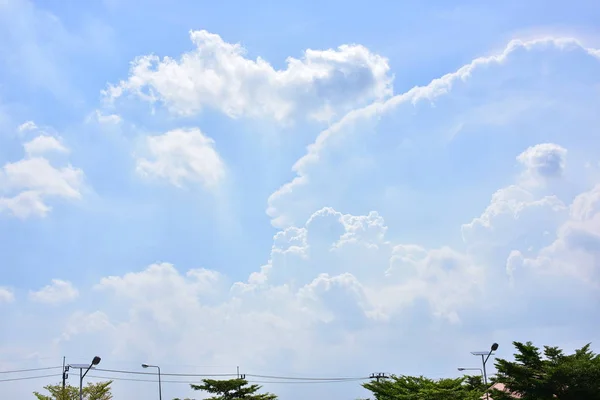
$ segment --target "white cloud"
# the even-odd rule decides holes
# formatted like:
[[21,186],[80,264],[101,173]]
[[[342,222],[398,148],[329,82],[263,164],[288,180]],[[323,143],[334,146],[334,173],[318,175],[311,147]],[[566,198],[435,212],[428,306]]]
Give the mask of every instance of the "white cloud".
[[531,192],[519,186],[513,185],[496,191],[493,195],[490,204],[481,215],[470,222],[461,226],[464,241],[469,244],[484,243],[488,245],[506,245],[526,235],[531,235],[531,227],[535,226],[540,235],[544,230],[555,228],[557,223],[567,215],[567,206],[554,195],[538,198]]
[[214,188],[225,178],[225,165],[216,150],[214,140],[206,136],[197,128],[191,129],[180,129],[172,130],[162,135],[146,137],[145,142],[149,158],[137,157],[137,172],[144,176],[164,179],[177,186],[182,186],[186,183],[200,183],[210,190]]
[[73,199],[80,199],[84,176],[83,171],[70,165],[55,167],[43,156],[49,152],[66,153],[70,150],[54,137],[46,135],[41,135],[24,144],[25,158],[5,164],[0,170],[0,212],[7,212],[18,218],[43,217],[50,213],[51,207],[46,204],[46,199],[52,198]]
[[117,114],[105,114],[100,110],[96,110],[87,117],[87,121],[94,119],[101,124],[114,125],[119,125],[122,121],[122,117]]
[[588,191],[582,193],[575,198],[570,208],[570,217],[565,219],[563,223],[558,227],[555,240],[550,244],[539,250],[536,254],[528,256],[516,251],[507,262],[511,270],[515,270],[524,266],[535,269],[539,273],[553,274],[561,276],[573,276],[587,282],[595,287],[600,289],[600,206],[600,186],[598,185]]
[[52,209],[43,202],[41,194],[36,191],[24,191],[12,197],[4,197],[0,198],[0,211],[6,210],[16,217],[21,219],[25,219],[33,216],[40,217],[45,217],[50,211]]
[[50,284],[37,291],[33,291],[29,293],[29,296],[32,301],[36,302],[56,305],[72,301],[79,296],[79,292],[70,282],[57,279],[53,279]]
[[[381,216],[374,212],[367,215],[349,215],[326,207],[313,214],[304,226],[287,228],[275,234],[270,260],[245,282],[228,283],[226,277],[215,271],[203,269],[179,270],[169,263],[154,264],[141,271],[106,277],[95,286],[89,312],[79,311],[65,319],[59,341],[70,348],[83,348],[93,338],[97,351],[114,360],[152,359],[157,362],[197,365],[198,358],[211,365],[242,365],[245,373],[266,370],[300,374],[324,375],[329,367],[336,375],[355,374],[369,368],[395,368],[397,360],[388,347],[394,344],[401,347],[406,360],[424,360],[423,348],[431,349],[442,334],[446,353],[468,353],[474,337],[464,331],[472,325],[493,324],[495,329],[485,330],[485,335],[509,341],[529,323],[515,327],[514,310],[547,305],[510,288],[508,278],[498,280],[489,265],[476,264],[471,256],[447,247],[428,249],[418,245],[398,243],[387,236],[387,225]],[[540,292],[548,289],[549,282],[520,278],[519,283]],[[554,330],[557,314],[536,318],[535,325]],[[593,302],[594,292],[590,289],[578,293]],[[276,386],[269,389],[281,394],[286,390]],[[447,368],[456,369],[453,361]]]
[[[356,193],[369,194],[371,204],[381,205],[394,190],[411,195],[416,192],[416,176],[405,171],[417,171],[424,176],[439,176],[440,167],[457,172],[444,179],[447,185],[437,185],[443,193],[431,193],[421,202],[430,202],[438,196],[459,195],[465,188],[465,174],[471,174],[471,170],[458,168],[460,160],[477,160],[479,168],[489,169],[489,173],[507,176],[511,167],[506,158],[503,165],[497,165],[499,155],[526,148],[532,143],[565,141],[564,146],[570,148],[569,142],[579,142],[574,151],[592,157],[589,146],[584,148],[578,144],[588,139],[597,120],[590,105],[597,94],[597,54],[573,39],[549,38],[523,42],[518,40],[510,42],[502,53],[477,59],[453,72],[433,80],[427,86],[415,87],[406,92],[349,113],[321,133],[292,167],[296,176],[276,190],[269,198],[267,212],[276,228],[292,225],[304,219],[319,205],[328,204],[338,207],[351,207],[350,200],[356,205]],[[551,165],[557,175],[564,167],[564,150],[557,145],[547,144],[530,149],[520,158],[538,173],[549,174]],[[581,74],[559,74],[563,64],[585,72]],[[487,145],[480,143],[482,134],[487,136]],[[573,133],[568,140],[564,135],[567,130]],[[420,199],[416,199],[409,206],[416,206]],[[449,159],[450,147],[454,158]]]
[[27,121],[19,126],[18,129],[19,132],[25,132],[35,130],[39,129],[38,128],[34,121]]
[[0,304],[5,303],[10,303],[14,301],[14,294],[12,290],[8,288],[0,286]]
[[36,191],[44,195],[76,199],[82,197],[79,190],[82,182],[83,175],[82,171],[69,166],[61,168],[54,168],[47,159],[37,157],[33,158],[23,159],[14,163],[5,164],[2,169],[2,182],[4,188],[18,190],[23,189]]
[[227,43],[218,35],[203,30],[190,32],[190,37],[197,49],[182,55],[179,61],[166,57],[161,60],[158,56],[150,55],[139,57],[133,62],[128,79],[109,86],[104,93],[110,101],[129,93],[152,103],[161,101],[173,112],[186,115],[195,114],[206,108],[215,109],[231,117],[266,117],[281,121],[299,115],[311,115],[315,118],[329,118],[333,115],[390,95],[392,78],[389,74],[389,66],[386,59],[359,45],[344,45],[335,50],[306,50],[302,59],[288,58],[286,70],[275,70],[265,59],[252,60],[245,58],[243,48],[238,44]]
[[74,335],[88,334],[97,332],[101,332],[105,330],[114,330],[115,328],[111,324],[107,315],[104,312],[96,311],[89,314],[86,314],[82,312],[77,312],[70,316],[62,335],[61,339],[68,342]]
[[518,156],[516,160],[526,167],[526,178],[534,178],[548,179],[560,177],[563,175],[565,169],[567,150],[561,146],[551,143],[544,143],[530,147]]
[[[590,52],[571,41],[512,42],[501,56],[481,59],[422,88],[417,88],[388,102],[350,113],[341,123],[324,132],[296,165],[297,178],[270,199],[271,215],[282,229],[274,235],[270,256],[263,267],[235,283],[216,271],[158,262],[138,272],[124,272],[100,279],[93,292],[82,292],[81,311],[69,316],[52,317],[54,331],[38,333],[40,338],[59,337],[56,353],[88,351],[90,342],[106,364],[124,361],[139,369],[139,361],[176,364],[179,372],[187,365],[221,365],[242,366],[243,372],[267,370],[298,375],[361,375],[383,370],[411,374],[424,373],[423,365],[437,366],[424,372],[434,376],[451,375],[461,363],[473,361],[468,352],[497,340],[508,358],[510,341],[521,338],[559,345],[568,340],[598,340],[598,254],[600,187],[582,193],[581,184],[569,179],[578,173],[578,160],[596,159],[594,138],[581,144],[597,114],[587,96],[597,75],[563,74],[573,58],[588,63]],[[223,166],[212,141],[197,130],[175,130],[146,140],[148,154],[138,159],[138,172],[178,184],[218,182],[223,178],[211,166]],[[514,169],[516,154],[536,153],[536,143],[563,143],[569,152],[568,169],[555,162],[562,174],[560,189],[523,186]],[[320,398],[313,385],[267,385],[283,398]],[[143,386],[119,381],[116,390],[128,391],[121,397],[142,396]],[[413,239],[422,225],[409,217],[419,212],[431,221],[422,241]],[[526,156],[524,166],[537,173],[544,171],[544,157]],[[349,390],[328,388],[329,397],[356,398],[357,382]],[[190,395],[184,385],[167,387],[170,397]],[[389,212],[380,211],[379,202],[391,193]],[[439,217],[469,215],[454,225]],[[546,81],[556,85],[544,92],[534,90]],[[545,121],[537,113],[554,119],[542,126],[531,121]],[[412,195],[416,198],[410,208],[401,202]],[[565,136],[565,126],[573,140],[557,140]],[[466,249],[457,230],[462,225]],[[232,241],[232,251],[243,251]]]
[[46,153],[51,152],[67,153],[69,150],[57,139],[51,136],[41,135],[24,144],[25,151],[30,157],[42,155]]

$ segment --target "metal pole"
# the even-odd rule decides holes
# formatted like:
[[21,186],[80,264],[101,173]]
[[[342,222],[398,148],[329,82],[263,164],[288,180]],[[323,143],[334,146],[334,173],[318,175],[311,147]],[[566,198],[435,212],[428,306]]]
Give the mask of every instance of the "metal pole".
[[159,400],[162,400],[162,396],[161,381],[161,373],[160,368],[161,367],[157,366],[158,372],[159,390]]
[[80,400],[83,400],[82,384],[83,380],[83,370],[82,368],[78,368],[80,369],[80,381],[79,396]]
[[65,383],[66,378],[66,374],[65,367],[66,357],[63,357],[63,367],[62,384],[62,388],[63,394],[64,396],[66,381]]
[[481,355],[482,359],[483,366],[484,380],[486,388],[486,399],[489,400],[489,390],[487,378],[486,367],[486,363],[488,358],[491,353],[491,350],[487,357],[485,360],[483,354]]
[[484,358],[484,355],[481,355],[482,359],[483,368],[484,382],[487,387],[488,382],[487,382],[486,365]]

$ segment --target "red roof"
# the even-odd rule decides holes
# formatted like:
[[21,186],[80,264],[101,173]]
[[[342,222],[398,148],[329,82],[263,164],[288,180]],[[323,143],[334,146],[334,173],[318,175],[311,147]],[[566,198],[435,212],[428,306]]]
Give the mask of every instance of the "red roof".
[[[496,390],[508,393],[514,398],[517,399],[522,397],[521,395],[514,393],[510,393],[510,391],[506,388],[504,384],[500,383],[495,383],[495,384],[491,386],[488,390],[496,389]],[[487,395],[484,394],[481,398],[487,400]],[[489,400],[493,400],[491,396],[490,395]]]

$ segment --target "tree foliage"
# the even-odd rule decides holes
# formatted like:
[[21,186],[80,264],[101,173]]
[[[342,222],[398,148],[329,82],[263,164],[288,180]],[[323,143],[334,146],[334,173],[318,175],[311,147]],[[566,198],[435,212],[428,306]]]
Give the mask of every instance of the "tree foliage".
[[207,400],[225,400],[236,399],[259,400],[276,400],[277,396],[270,393],[259,394],[257,393],[261,388],[261,386],[254,384],[250,385],[247,380],[243,379],[217,380],[204,379],[202,385],[190,385],[193,390],[199,390],[215,395],[206,399]]
[[[38,392],[33,393],[38,400],[79,400],[79,387],[68,385],[63,389],[62,384],[58,384],[56,385],[48,385],[43,388],[49,393],[47,394],[42,394]],[[112,381],[105,381],[107,382],[89,383],[83,388],[83,398],[86,400],[112,400],[111,387]]]
[[433,380],[425,377],[399,376],[392,376],[391,378],[378,381],[373,381],[363,384],[365,388],[372,392],[376,400],[474,400],[479,399],[483,392],[481,381],[480,377],[465,377],[461,378]]
[[[543,352],[531,343],[513,342],[516,349],[513,362],[502,359],[496,359],[497,376],[496,381],[503,384],[510,392],[520,395],[522,400],[600,400],[600,355],[594,354],[590,349],[590,344],[584,346],[571,354],[567,355],[557,347],[544,346]],[[492,390],[492,397],[496,400],[509,400],[514,398],[509,393]]]

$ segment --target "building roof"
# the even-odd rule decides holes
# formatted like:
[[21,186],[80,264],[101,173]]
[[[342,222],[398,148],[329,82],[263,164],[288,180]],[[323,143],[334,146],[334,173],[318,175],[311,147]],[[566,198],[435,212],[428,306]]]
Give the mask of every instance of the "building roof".
[[[512,398],[518,399],[522,397],[521,395],[514,393],[510,393],[510,391],[506,388],[504,384],[500,383],[496,383],[487,390],[490,391],[494,389],[495,389],[502,392],[509,393]],[[483,399],[488,400],[488,398],[486,394],[485,394],[480,398]],[[493,400],[493,399],[490,395],[489,400]]]

